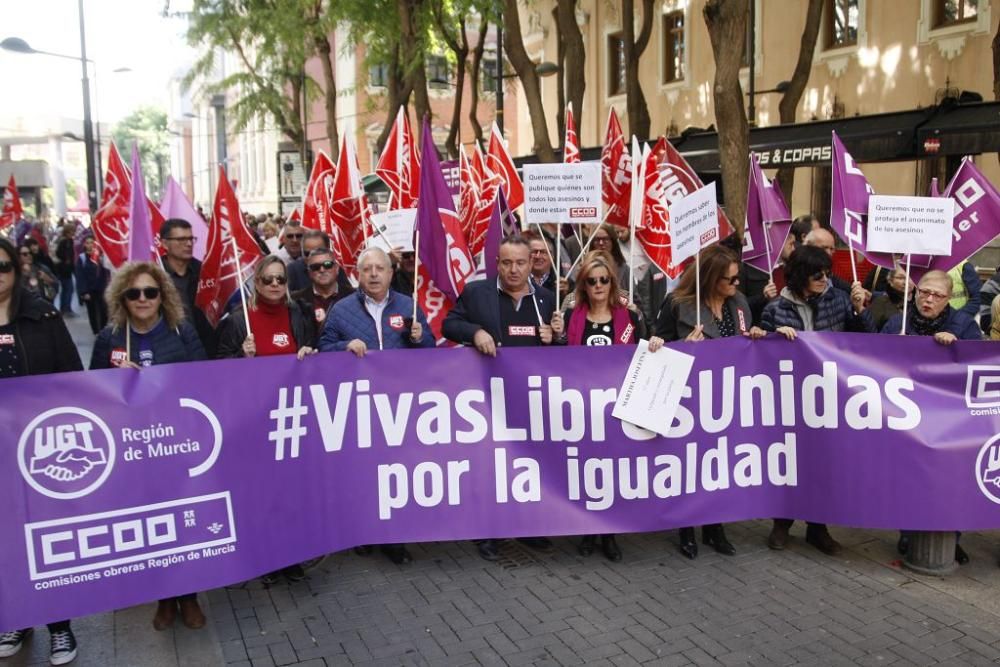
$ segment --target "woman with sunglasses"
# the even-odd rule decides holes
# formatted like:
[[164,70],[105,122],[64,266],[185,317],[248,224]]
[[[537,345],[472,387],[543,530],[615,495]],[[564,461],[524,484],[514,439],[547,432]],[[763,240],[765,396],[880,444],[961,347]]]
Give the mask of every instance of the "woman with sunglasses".
[[[217,358],[233,358],[295,354],[299,360],[318,351],[312,347],[316,336],[313,313],[307,313],[289,296],[286,266],[280,255],[268,255],[257,263],[254,273],[254,294],[248,298],[248,312],[245,318],[242,304],[235,307],[220,324],[219,344],[217,350]],[[268,585],[276,583],[281,575],[293,583],[305,579],[305,572],[299,563],[262,576],[262,581]],[[251,332],[247,332],[246,321],[248,316]]]
[[[666,341],[680,341],[697,342],[740,335],[755,339],[765,337],[765,331],[752,325],[753,315],[746,297],[739,291],[740,269],[738,258],[733,251],[721,245],[714,245],[701,252],[699,272],[692,263],[681,276],[677,288],[666,297],[657,316],[655,331]],[[702,542],[722,555],[734,555],[736,551],[727,538],[722,524],[709,524],[702,527]],[[679,530],[679,551],[688,558],[695,559],[699,552],[694,527],[686,527]],[[699,289],[701,301],[697,302]]]
[[[795,340],[798,331],[839,332],[845,331],[871,333],[876,331],[870,312],[865,308],[866,292],[861,283],[856,281],[852,284],[850,294],[833,286],[830,280],[832,263],[830,255],[822,248],[806,245],[798,248],[790,256],[785,266],[786,285],[781,291],[779,297],[766,305],[762,315],[762,328],[767,331],[780,333],[789,340]],[[807,523],[806,541],[828,556],[837,555],[842,547],[830,534],[825,524]],[[794,519],[775,519],[768,541],[769,548],[776,550],[785,549]]]
[[58,282],[54,274],[43,264],[37,261],[29,246],[25,244],[18,248],[18,257],[21,267],[22,279],[22,286],[30,292],[50,302],[54,302],[59,286]]
[[[634,345],[645,335],[645,327],[638,313],[628,308],[619,301],[619,291],[617,275],[604,253],[594,253],[583,259],[576,284],[574,306],[563,315],[559,313],[553,314],[553,326],[558,322],[561,329],[563,321],[567,323],[566,339],[569,345],[585,346]],[[622,553],[613,534],[600,535],[602,553],[611,561],[616,562],[622,560]],[[577,549],[582,556],[588,556],[594,551],[597,535],[589,535],[584,537]],[[649,341],[649,350],[654,352],[662,347],[663,340],[653,335]]]
[[[186,320],[181,298],[172,281],[162,268],[148,261],[124,264],[116,273],[106,293],[106,299],[109,312],[109,323],[99,334],[95,342],[89,369],[125,368],[138,369],[155,365],[204,360],[206,353],[192,324]],[[196,592],[159,600],[152,624],[158,632],[173,625],[179,610],[183,624],[190,629],[202,629],[206,620],[197,600]]]
[[[14,245],[0,236],[0,388],[4,378],[83,370],[82,365],[75,345],[60,314],[53,305],[26,290],[22,285],[22,266]],[[50,662],[54,665],[68,664],[77,656],[77,643],[68,620],[48,624],[50,639]],[[0,627],[0,659],[11,657],[18,653],[34,629],[26,628],[6,631]],[[4,388],[8,393],[14,389]]]

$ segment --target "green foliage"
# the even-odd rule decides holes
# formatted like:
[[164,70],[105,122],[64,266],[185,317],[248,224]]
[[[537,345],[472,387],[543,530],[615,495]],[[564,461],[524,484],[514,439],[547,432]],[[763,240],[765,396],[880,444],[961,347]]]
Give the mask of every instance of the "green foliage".
[[[137,109],[117,123],[112,129],[112,136],[126,164],[130,163],[131,148],[134,143],[138,146],[147,193],[151,197],[157,196],[162,190],[161,176],[164,181],[168,175],[170,161],[169,152],[170,135],[168,131],[167,115],[165,111],[155,107],[145,106]],[[75,189],[71,194],[75,197]]]

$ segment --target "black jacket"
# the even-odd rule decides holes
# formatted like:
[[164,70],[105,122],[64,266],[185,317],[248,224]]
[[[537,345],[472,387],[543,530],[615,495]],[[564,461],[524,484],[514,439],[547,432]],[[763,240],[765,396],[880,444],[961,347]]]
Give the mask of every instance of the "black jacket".
[[[239,358],[244,356],[242,346],[247,334],[242,303],[233,309],[220,323],[219,327],[218,346],[216,350],[216,358]],[[305,346],[312,346],[316,336],[314,319],[311,313],[305,313],[296,301],[289,304],[292,333],[296,343],[296,351]]]
[[18,309],[13,318],[21,372],[26,375],[33,375],[84,370],[76,347],[59,312],[48,302],[22,289],[19,298]]
[[162,266],[179,292],[187,318],[192,323],[206,353],[209,357],[213,356],[217,341],[216,332],[202,310],[196,306],[196,299],[202,266],[202,262],[193,258],[190,263],[184,277],[179,275],[173,271],[168,262],[164,260]]
[[[153,352],[154,365],[191,361],[198,361],[206,359],[206,353],[193,326],[188,321],[183,321],[175,330],[165,327],[149,342]],[[93,370],[111,368],[111,354],[116,349],[126,349],[125,328],[108,325],[98,335],[94,345],[89,368]],[[132,344],[132,362],[140,363],[138,345]]]
[[[477,331],[482,328],[489,333],[496,342],[501,340],[501,330],[499,296],[496,279],[478,280],[467,284],[457,302],[444,321],[442,331],[445,338],[455,342],[471,345]],[[535,299],[543,321],[549,323],[555,309],[555,298],[553,293],[543,288],[535,288]]]

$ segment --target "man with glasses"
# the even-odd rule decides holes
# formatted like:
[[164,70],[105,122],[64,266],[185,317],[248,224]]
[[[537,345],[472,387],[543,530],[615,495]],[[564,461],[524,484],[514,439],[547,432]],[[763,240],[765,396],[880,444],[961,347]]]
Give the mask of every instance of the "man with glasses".
[[180,294],[186,317],[193,325],[203,346],[210,357],[214,355],[216,345],[215,332],[205,315],[196,305],[195,301],[197,293],[202,263],[193,256],[194,245],[197,241],[190,223],[182,218],[171,218],[164,221],[159,232],[160,241],[166,251],[166,255],[162,258],[162,266]]
[[292,298],[298,301],[304,312],[313,314],[315,319],[317,332],[322,331],[327,315],[334,304],[354,291],[350,286],[343,288],[338,284],[340,269],[330,249],[320,247],[311,251],[305,259],[305,264],[310,280],[310,286],[292,293]]
[[[306,266],[307,258],[314,250],[321,249],[331,250],[330,237],[322,231],[313,229],[307,230],[299,227],[291,232],[294,241],[297,234],[302,234],[298,239],[300,254],[296,259],[286,263],[288,267],[289,290],[293,293],[307,288],[312,281]],[[281,250],[276,254],[281,255]]]
[[276,254],[286,265],[290,264],[293,260],[299,259],[303,254],[302,244],[304,233],[304,229],[299,221],[295,220],[291,220],[286,223],[280,236],[282,246]]

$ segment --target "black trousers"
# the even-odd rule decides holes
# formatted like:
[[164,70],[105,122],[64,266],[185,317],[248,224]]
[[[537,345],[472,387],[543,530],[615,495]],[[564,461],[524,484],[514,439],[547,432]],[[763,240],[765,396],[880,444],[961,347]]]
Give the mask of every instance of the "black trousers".
[[98,293],[90,293],[90,298],[84,302],[86,305],[89,321],[92,331],[95,335],[101,331],[107,323],[108,319],[108,310],[102,294]]

